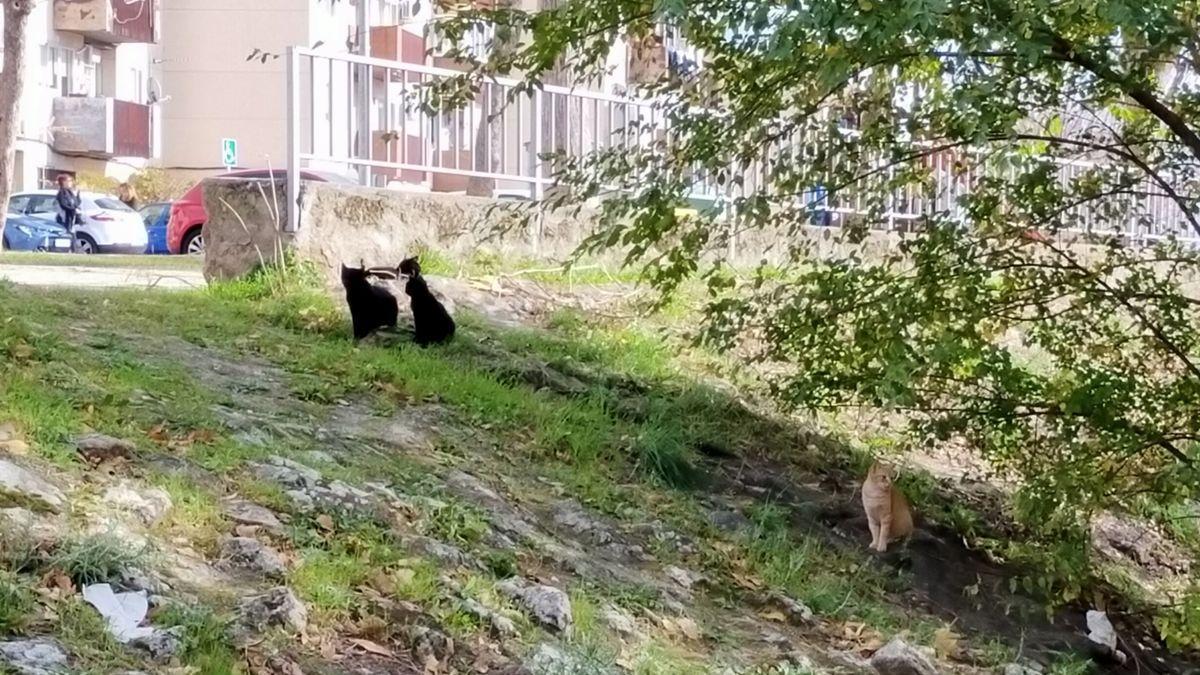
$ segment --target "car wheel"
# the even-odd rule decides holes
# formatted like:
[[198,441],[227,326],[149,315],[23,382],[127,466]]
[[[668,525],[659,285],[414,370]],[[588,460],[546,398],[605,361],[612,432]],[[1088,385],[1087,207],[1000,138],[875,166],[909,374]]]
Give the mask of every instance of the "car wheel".
[[98,247],[95,241],[88,234],[76,234],[76,241],[75,252],[82,254],[89,255],[98,253]]
[[182,253],[189,255],[199,255],[204,253],[204,242],[201,228],[196,228],[185,236],[181,246]]

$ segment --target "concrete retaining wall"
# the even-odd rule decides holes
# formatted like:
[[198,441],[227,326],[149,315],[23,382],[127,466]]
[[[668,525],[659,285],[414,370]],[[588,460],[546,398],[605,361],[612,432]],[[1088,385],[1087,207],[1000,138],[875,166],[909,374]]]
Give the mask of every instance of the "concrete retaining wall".
[[514,210],[528,207],[520,204],[458,195],[413,193],[306,182],[300,199],[301,225],[297,234],[281,234],[278,224],[286,221],[286,185],[282,182],[212,179],[205,183],[205,206],[209,217],[204,229],[206,249],[205,274],[208,279],[228,279],[243,275],[261,263],[274,261],[280,250],[289,249],[335,274],[340,263],[355,264],[361,259],[372,265],[394,264],[424,247],[464,260],[483,250],[506,259],[561,261],[568,257],[591,231],[590,219],[563,214],[537,215],[524,225]]
[[[586,209],[575,215],[570,213],[536,214],[523,224],[513,210],[531,208],[525,204],[443,193],[413,193],[318,183],[304,183],[300,202],[302,227],[294,235],[282,234],[279,224],[286,221],[286,186],[283,181],[214,179],[205,182],[205,205],[209,218],[204,231],[206,247],[205,275],[209,280],[234,278],[247,273],[261,263],[274,261],[281,250],[288,250],[328,271],[331,281],[336,281],[339,264],[365,261],[369,265],[393,264],[421,249],[431,249],[463,261],[483,251],[506,261],[526,261],[554,265],[566,260],[594,229],[594,221]],[[834,230],[814,228],[795,233],[765,229],[742,233],[731,243],[722,243],[720,253],[737,266],[752,266],[763,260],[774,263],[786,260],[790,246],[801,242],[815,247],[818,255],[831,253],[841,245]],[[900,234],[871,233],[866,251],[883,251],[894,246]],[[616,269],[623,259],[623,251],[614,250],[598,261]]]

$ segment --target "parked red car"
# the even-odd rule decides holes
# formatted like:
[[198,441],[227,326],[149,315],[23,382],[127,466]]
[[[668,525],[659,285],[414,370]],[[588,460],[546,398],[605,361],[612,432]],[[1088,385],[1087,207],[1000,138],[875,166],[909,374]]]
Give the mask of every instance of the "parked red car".
[[[202,181],[191,188],[179,199],[172,204],[167,231],[167,243],[169,251],[173,254],[201,254],[205,248],[201,228],[208,218],[203,203]],[[285,179],[287,174],[286,170],[252,169],[232,171],[218,177],[240,178]],[[355,181],[339,174],[316,171],[301,170],[301,180],[356,185]]]

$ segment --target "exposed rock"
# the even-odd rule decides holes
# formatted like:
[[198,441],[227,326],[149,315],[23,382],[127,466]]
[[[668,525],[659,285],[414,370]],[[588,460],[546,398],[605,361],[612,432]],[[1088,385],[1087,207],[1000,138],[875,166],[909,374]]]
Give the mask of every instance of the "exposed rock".
[[319,450],[312,450],[303,453],[304,459],[310,464],[337,464],[337,460],[330,454]]
[[45,513],[36,513],[26,508],[13,507],[0,509],[0,534],[9,542],[22,538],[28,540],[29,548],[47,548],[62,538],[67,528],[65,520],[62,516]]
[[613,536],[606,525],[586,513],[580,505],[572,501],[564,500],[553,505],[553,520],[556,525],[570,533],[572,537],[585,539],[596,545],[606,545],[613,541]]
[[323,485],[321,473],[311,468],[284,458],[273,456],[268,459],[268,463],[254,464],[254,473],[259,478],[276,484],[285,489],[285,492],[299,511],[309,512],[318,506],[351,510],[359,510],[373,507],[379,502],[368,493],[351,486],[339,480],[335,480]]
[[705,581],[705,577],[701,574],[694,572],[675,566],[669,566],[663,569],[666,576],[685,589],[690,591],[695,585]]
[[814,613],[807,605],[783,594],[779,593],[772,593],[769,597],[770,601],[781,608],[787,615],[790,621],[796,624],[802,625],[811,623],[814,619]]
[[521,579],[513,578],[500,583],[498,587],[501,592],[517,601],[537,620],[545,626],[565,632],[572,624],[572,612],[569,598],[565,592],[555,587],[544,585],[531,585]]
[[557,647],[547,643],[541,643],[527,661],[526,667],[532,675],[598,675],[622,672],[611,665],[601,663],[594,659],[571,653],[566,653]]
[[520,632],[512,620],[472,599],[465,599],[461,605],[464,611],[480,620],[490,624],[493,632],[499,639],[516,635]]
[[133,568],[121,570],[121,583],[119,584],[122,588],[134,591],[143,591],[149,594],[156,594],[166,592],[170,590],[170,586],[161,581],[156,578],[152,574],[140,569]]
[[457,566],[478,567],[478,562],[471,555],[452,545],[444,543],[432,538],[423,536],[414,536],[403,540],[404,545],[413,551],[427,557],[431,557],[449,565]]
[[267,463],[254,464],[254,473],[259,478],[282,486],[301,490],[316,487],[321,479],[321,473],[302,464],[277,456],[272,456],[267,459]]
[[729,532],[735,532],[743,531],[751,526],[750,520],[736,510],[715,510],[708,513],[708,519],[711,524],[720,529]]
[[77,439],[75,443],[79,453],[92,463],[99,463],[116,459],[132,459],[136,451],[136,446],[128,441],[101,434],[90,434]]
[[0,505],[26,507],[33,510],[48,511],[55,513],[61,512],[66,503],[65,497],[60,490],[41,477],[10,461],[0,459]]
[[441,631],[422,625],[410,625],[408,629],[408,637],[411,649],[418,658],[418,662],[425,662],[431,657],[440,663],[450,660],[455,651],[455,645],[453,639]]
[[247,598],[239,604],[236,632],[236,639],[241,644],[247,644],[253,636],[271,627],[281,627],[291,632],[302,633],[307,626],[307,609],[288,587],[278,587],[263,594]]
[[[580,396],[586,394],[589,390],[588,386],[577,378],[563,373],[551,366],[536,360],[527,360],[524,364],[516,366],[521,378],[536,389],[546,389],[565,396]],[[510,366],[504,366],[503,369],[507,370]]]
[[602,610],[601,614],[601,618],[609,628],[623,637],[634,637],[639,634],[638,626],[634,618],[616,606],[609,605]]
[[218,568],[229,570],[238,569],[245,569],[260,573],[269,577],[282,577],[286,572],[286,564],[278,552],[255,539],[246,537],[231,537],[226,539],[221,543],[219,560],[217,564]]
[[1003,666],[1003,675],[1041,675],[1043,671],[1037,664],[1030,664],[1010,663]]
[[173,505],[171,498],[164,490],[153,488],[139,490],[125,482],[107,488],[104,494],[104,500],[108,504],[133,513],[147,526],[153,525],[161,520],[169,511]]
[[901,638],[897,637],[876,652],[870,659],[870,663],[880,675],[938,675],[939,671],[931,658],[922,651],[911,645]]
[[1164,536],[1151,524],[1137,521],[1131,518],[1104,513],[1094,519],[1091,532],[1093,543],[1099,552],[1111,560],[1118,562],[1131,562],[1147,572],[1159,576],[1173,574],[1186,574],[1190,569],[1189,558],[1170,539]]
[[875,670],[870,661],[862,658],[854,653],[846,651],[835,650],[827,653],[826,657],[838,670],[834,672],[857,673],[873,673]]
[[183,588],[210,592],[227,587],[230,581],[229,577],[209,566],[207,562],[195,554],[187,554],[181,550],[164,550],[161,569],[165,578],[178,588]]
[[282,523],[274,512],[262,506],[240,498],[226,498],[222,503],[222,507],[226,516],[235,523],[254,526],[259,526],[273,533],[281,533],[284,528]]
[[156,629],[147,636],[136,638],[130,641],[129,645],[146,651],[154,660],[167,661],[178,655],[182,649],[183,645],[182,639],[185,631],[184,627],[176,627],[169,629]]
[[0,662],[6,665],[20,675],[54,675],[67,672],[68,656],[62,647],[54,640],[42,638],[0,642]]

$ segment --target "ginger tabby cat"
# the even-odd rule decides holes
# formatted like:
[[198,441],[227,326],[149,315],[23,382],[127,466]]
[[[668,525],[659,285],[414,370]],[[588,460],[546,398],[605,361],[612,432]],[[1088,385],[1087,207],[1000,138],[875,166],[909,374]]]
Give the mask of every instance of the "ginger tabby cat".
[[911,509],[901,490],[893,484],[895,470],[877,460],[869,470],[862,487],[863,504],[872,537],[871,549],[881,552],[885,552],[890,542],[909,536],[913,531],[913,518]]

